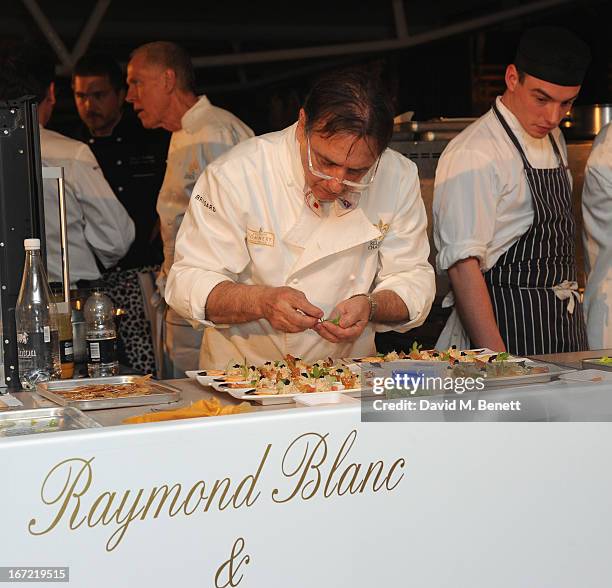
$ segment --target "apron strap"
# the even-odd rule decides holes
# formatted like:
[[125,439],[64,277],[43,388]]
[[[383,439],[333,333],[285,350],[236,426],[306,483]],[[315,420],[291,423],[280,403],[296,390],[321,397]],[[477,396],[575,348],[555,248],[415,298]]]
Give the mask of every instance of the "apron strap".
[[501,113],[500,112],[495,103],[492,105],[492,109],[510,139],[515,146],[521,157],[524,163],[525,169],[533,169],[527,158],[524,152],[520,143]]

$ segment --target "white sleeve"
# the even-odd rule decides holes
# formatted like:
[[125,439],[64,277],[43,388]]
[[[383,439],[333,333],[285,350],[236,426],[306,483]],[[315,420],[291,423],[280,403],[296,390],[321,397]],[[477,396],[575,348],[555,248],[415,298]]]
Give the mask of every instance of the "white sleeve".
[[587,281],[584,296],[584,309],[590,349],[602,349],[612,346],[612,184],[612,125],[604,135],[596,138],[592,152],[587,163],[582,198],[582,208],[584,228],[583,235],[585,254],[585,268],[587,272]]
[[208,296],[214,287],[221,282],[230,280],[236,282],[239,275],[251,260],[246,244],[246,231],[248,212],[242,205],[248,201],[248,195],[239,196],[236,189],[225,175],[221,181],[209,166],[196,183],[190,203],[177,236],[174,263],[171,268],[165,290],[165,298],[169,305],[181,315],[209,326],[215,326],[205,318],[205,309]]
[[74,188],[75,195],[82,207],[85,237],[92,250],[105,267],[110,267],[120,260],[127,252],[134,239],[135,233],[134,224],[123,206],[116,197],[102,173],[93,153],[87,145],[83,145],[78,155],[72,162],[72,172],[70,176],[75,183]]
[[401,298],[409,310],[410,320],[402,324],[376,324],[376,331],[393,330],[403,332],[422,324],[428,315],[435,295],[435,286],[434,271],[428,260],[430,250],[427,232],[427,218],[424,204],[421,197],[419,180],[415,165],[411,164],[412,168],[401,185],[403,196],[399,198],[399,207],[390,225],[389,231],[382,241],[379,250],[379,267],[375,283],[374,291],[391,290]]
[[436,171],[433,206],[434,240],[437,250],[436,264],[439,272],[446,270],[457,262],[470,257],[478,258],[481,268],[487,267],[487,249],[494,236],[497,204],[498,199],[494,174],[489,158],[477,151],[464,149],[456,149],[441,157]]

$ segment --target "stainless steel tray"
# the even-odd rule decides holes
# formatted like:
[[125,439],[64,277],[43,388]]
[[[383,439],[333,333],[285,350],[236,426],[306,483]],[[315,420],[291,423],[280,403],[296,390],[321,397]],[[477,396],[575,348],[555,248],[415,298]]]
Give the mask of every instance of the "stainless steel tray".
[[[556,379],[562,374],[576,371],[572,368],[560,367],[558,365],[526,359],[524,365],[535,367],[545,367],[549,370],[544,373],[538,373],[510,376],[488,376],[484,378],[484,383],[485,389],[511,386],[540,383],[547,382]],[[479,373],[475,370],[471,377],[478,377]]]
[[23,410],[12,410],[0,413],[0,438],[51,432],[101,427],[101,425],[74,407],[52,407]]
[[89,378],[51,381],[38,384],[37,389],[38,394],[62,406],[69,406],[84,410],[90,410],[114,408],[171,403],[180,400],[181,396],[178,389],[168,384],[162,384],[153,380],[147,381],[151,389],[151,393],[139,396],[130,396],[85,400],[70,400],[55,392],[69,390],[82,386],[97,385],[95,384],[106,385],[133,383],[141,378],[141,376],[130,375],[95,378]]
[[582,360],[582,365],[583,369],[596,369],[608,371],[612,371],[612,364],[604,364],[600,363],[600,358],[592,358],[588,359]]

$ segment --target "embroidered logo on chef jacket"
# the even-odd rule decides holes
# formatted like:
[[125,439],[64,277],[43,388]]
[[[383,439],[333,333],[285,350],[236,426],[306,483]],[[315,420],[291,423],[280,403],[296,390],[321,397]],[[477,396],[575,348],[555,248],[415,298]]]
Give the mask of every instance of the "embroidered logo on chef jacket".
[[383,221],[379,220],[378,224],[374,225],[381,232],[380,236],[370,242],[368,246],[368,250],[377,250],[384,239],[389,230],[390,226],[388,223],[383,223]]
[[207,200],[197,193],[194,197],[196,201],[200,202],[203,206],[210,210],[211,212],[216,213],[216,209],[214,205],[210,204]]
[[263,231],[261,227],[257,230],[251,229],[247,227],[247,242],[258,245],[262,245],[270,247],[274,247],[275,239],[275,233]]

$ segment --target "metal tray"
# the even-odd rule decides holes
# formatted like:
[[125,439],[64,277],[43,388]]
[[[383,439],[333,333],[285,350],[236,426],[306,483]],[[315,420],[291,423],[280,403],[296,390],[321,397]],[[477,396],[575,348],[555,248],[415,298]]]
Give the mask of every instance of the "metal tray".
[[140,376],[130,375],[51,381],[38,384],[37,389],[38,394],[62,406],[69,406],[84,410],[91,410],[128,407],[155,404],[163,404],[176,402],[181,399],[180,390],[168,384],[163,384],[152,380],[147,383],[151,386],[151,393],[140,396],[131,396],[86,400],[70,400],[54,392],[61,391],[77,388],[75,387],[100,384],[105,385],[133,383],[142,377]]
[[0,413],[0,438],[61,431],[101,427],[101,425],[74,407],[52,407],[23,410],[12,410]]
[[[576,371],[572,368],[568,368],[549,363],[534,361],[528,359],[524,361],[526,365],[535,367],[539,366],[548,368],[548,372],[544,373],[539,373],[510,376],[504,376],[484,377],[484,383],[485,389],[521,385],[547,382],[556,379],[562,374]],[[475,370],[471,377],[478,377],[479,373]]]
[[607,371],[612,371],[612,364],[604,364],[600,363],[600,358],[592,358],[583,360],[582,361],[582,365],[583,369],[597,369]]

